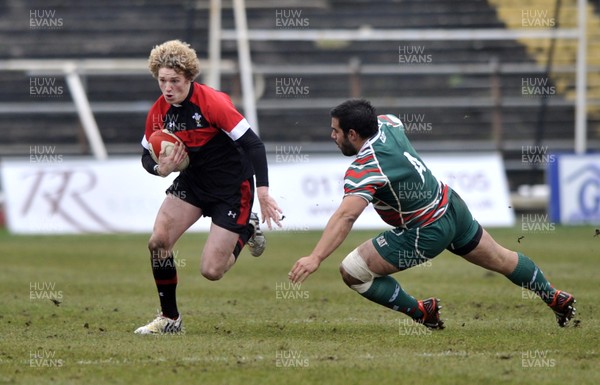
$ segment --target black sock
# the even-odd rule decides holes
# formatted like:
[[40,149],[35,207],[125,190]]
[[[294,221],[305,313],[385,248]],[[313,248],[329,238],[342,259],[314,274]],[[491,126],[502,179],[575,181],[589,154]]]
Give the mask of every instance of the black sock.
[[160,301],[162,314],[167,317],[174,319],[177,319],[179,315],[176,300],[176,289],[178,281],[177,273],[174,261],[174,258],[172,254],[163,260],[153,253],[151,260],[154,279],[157,287]]
[[240,237],[239,237],[233,252],[234,258],[237,260],[238,257],[245,244],[242,238]]

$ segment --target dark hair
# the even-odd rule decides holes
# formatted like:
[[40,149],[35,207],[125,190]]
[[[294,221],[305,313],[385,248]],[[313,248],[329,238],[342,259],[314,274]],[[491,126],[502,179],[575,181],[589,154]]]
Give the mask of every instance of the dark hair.
[[331,109],[330,113],[331,117],[338,119],[340,127],[346,136],[350,129],[354,129],[359,135],[363,139],[369,138],[378,132],[378,124],[376,110],[369,101],[362,99],[350,99]]

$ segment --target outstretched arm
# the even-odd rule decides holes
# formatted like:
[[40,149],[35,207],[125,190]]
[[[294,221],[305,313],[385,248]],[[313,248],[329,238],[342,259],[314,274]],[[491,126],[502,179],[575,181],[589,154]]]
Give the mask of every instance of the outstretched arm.
[[290,280],[295,283],[301,283],[311,274],[318,269],[320,263],[335,251],[345,239],[351,230],[353,225],[356,220],[364,210],[368,204],[366,200],[357,196],[350,195],[345,197],[339,207],[329,220],[321,237],[311,254],[299,259],[294,265],[288,275]]

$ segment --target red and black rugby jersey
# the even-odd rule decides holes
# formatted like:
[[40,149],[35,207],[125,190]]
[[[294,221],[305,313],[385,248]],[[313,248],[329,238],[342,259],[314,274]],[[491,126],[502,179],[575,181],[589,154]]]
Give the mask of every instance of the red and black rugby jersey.
[[148,150],[148,139],[153,132],[157,130],[167,129],[183,141],[190,157],[190,165],[184,172],[190,172],[198,175],[199,183],[208,189],[230,185],[238,185],[242,181],[251,177],[253,173],[252,165],[242,148],[234,141],[241,137],[250,127],[249,123],[236,109],[228,95],[205,85],[193,82],[187,97],[180,105],[170,105],[161,95],[151,108],[147,116],[145,134],[142,140],[142,146]]

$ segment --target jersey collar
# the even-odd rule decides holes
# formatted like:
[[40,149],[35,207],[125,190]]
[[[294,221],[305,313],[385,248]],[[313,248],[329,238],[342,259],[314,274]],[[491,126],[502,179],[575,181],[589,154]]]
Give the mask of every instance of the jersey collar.
[[381,129],[379,128],[377,132],[371,137],[364,142],[360,150],[358,151],[357,156],[364,152],[368,148],[380,137],[381,133]]

